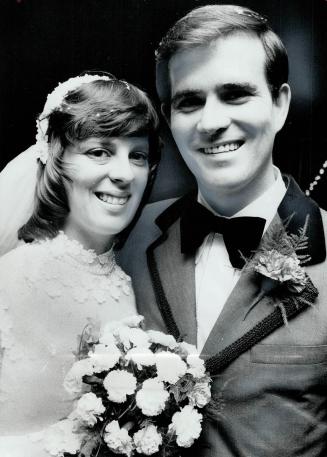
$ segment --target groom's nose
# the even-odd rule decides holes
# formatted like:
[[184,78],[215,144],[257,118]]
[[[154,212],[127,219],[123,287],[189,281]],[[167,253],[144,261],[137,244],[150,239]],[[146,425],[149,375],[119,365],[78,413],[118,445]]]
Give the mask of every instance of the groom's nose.
[[220,130],[224,130],[229,126],[231,122],[231,118],[229,113],[228,106],[218,98],[216,94],[209,94],[202,108],[199,112],[199,118],[196,126],[199,133],[211,134]]

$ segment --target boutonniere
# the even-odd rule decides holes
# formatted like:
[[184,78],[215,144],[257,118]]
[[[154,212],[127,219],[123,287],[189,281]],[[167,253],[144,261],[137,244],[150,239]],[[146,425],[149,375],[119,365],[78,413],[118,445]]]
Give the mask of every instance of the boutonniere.
[[[259,292],[247,312],[245,318],[258,302],[265,296],[270,296],[274,305],[280,308],[285,324],[287,324],[287,318],[283,302],[284,299],[291,299],[298,305],[302,301],[311,306],[318,292],[312,284],[303,266],[311,259],[310,255],[300,253],[307,249],[308,243],[308,238],[306,234],[309,220],[309,216],[307,216],[304,226],[300,228],[297,234],[291,234],[287,233],[287,224],[276,227],[271,231],[265,235],[264,239],[260,246],[251,259],[247,260],[246,269],[254,271],[259,276],[260,286]],[[312,301],[307,299],[305,292],[310,282],[310,289],[315,291]]]

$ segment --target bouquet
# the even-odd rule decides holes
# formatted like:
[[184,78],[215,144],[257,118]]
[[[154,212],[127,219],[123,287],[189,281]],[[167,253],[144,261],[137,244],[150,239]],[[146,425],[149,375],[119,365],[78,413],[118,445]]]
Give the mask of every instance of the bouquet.
[[[130,457],[155,455],[169,457],[178,456],[182,448],[189,448],[200,435],[203,415],[199,412],[210,400],[210,379],[205,372],[204,362],[198,355],[194,346],[183,342],[177,342],[173,336],[152,330],[146,331],[141,328],[142,316],[133,316],[122,321],[107,323],[100,335],[90,324],[83,333],[77,359],[66,376],[64,383],[66,390],[76,396],[76,408],[63,423],[66,430],[61,432],[69,443],[68,449],[58,448],[64,456],[78,455],[88,457],[100,456],[105,457],[118,454]],[[67,433],[71,435],[72,439],[67,439]]]

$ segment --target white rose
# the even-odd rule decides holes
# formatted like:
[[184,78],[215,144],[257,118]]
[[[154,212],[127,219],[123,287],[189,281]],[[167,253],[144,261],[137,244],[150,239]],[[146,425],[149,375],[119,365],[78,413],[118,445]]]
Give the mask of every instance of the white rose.
[[133,438],[136,449],[138,453],[146,455],[151,455],[159,451],[159,447],[162,443],[162,438],[161,434],[157,431],[157,427],[152,424],[151,423],[134,434]]
[[171,349],[177,348],[178,344],[173,336],[169,334],[168,335],[162,332],[153,330],[149,330],[147,333],[150,339],[150,342],[153,343],[162,345],[168,347]]
[[172,418],[172,422],[169,426],[169,430],[175,431],[176,435],[176,441],[178,446],[183,447],[189,447],[193,444],[195,439],[199,438],[201,431],[202,414],[198,413],[192,406],[186,404],[181,411],[174,414]]
[[63,385],[66,391],[71,394],[78,394],[82,392],[83,387],[83,383],[82,378],[86,375],[90,376],[94,373],[93,370],[93,366],[92,362],[90,358],[86,358],[75,362],[65,377]]
[[109,372],[103,381],[103,385],[107,391],[109,400],[118,403],[122,403],[127,400],[127,395],[132,395],[135,391],[137,382],[135,376],[131,373],[124,370],[114,370]]
[[136,404],[142,411],[146,416],[155,416],[161,413],[165,407],[165,404],[169,397],[169,393],[165,390],[163,382],[162,382],[156,378],[152,378],[144,381],[141,389],[137,392],[136,397]]
[[148,366],[155,365],[155,357],[151,350],[147,348],[138,347],[134,347],[128,351],[125,358],[129,361],[132,360],[137,366],[139,370],[141,370],[143,365],[144,366]]
[[74,418],[87,424],[88,426],[92,426],[96,424],[98,418],[101,414],[105,412],[105,408],[103,405],[101,398],[97,397],[95,394],[90,392],[85,394],[78,400],[75,411],[73,413]]
[[187,366],[183,360],[176,354],[169,352],[160,352],[155,354],[156,358],[157,375],[160,380],[174,384],[186,373]]
[[131,456],[133,449],[133,443],[132,439],[129,435],[127,430],[119,427],[119,422],[115,420],[106,425],[104,436],[104,440],[109,448],[116,454],[123,454],[128,456]]

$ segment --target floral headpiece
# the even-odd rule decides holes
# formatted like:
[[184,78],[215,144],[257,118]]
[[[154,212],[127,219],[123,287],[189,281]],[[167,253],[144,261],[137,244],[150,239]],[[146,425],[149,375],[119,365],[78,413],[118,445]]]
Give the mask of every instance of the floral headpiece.
[[49,123],[48,118],[51,113],[56,109],[60,109],[63,102],[68,93],[75,90],[83,84],[99,80],[109,81],[113,79],[108,76],[103,75],[103,76],[91,74],[87,74],[71,78],[64,82],[59,84],[47,97],[47,99],[43,111],[37,120],[37,126],[36,145],[38,149],[38,159],[45,165],[47,161],[49,152],[48,144],[48,137],[47,132]]

